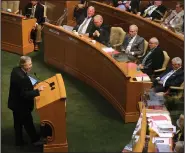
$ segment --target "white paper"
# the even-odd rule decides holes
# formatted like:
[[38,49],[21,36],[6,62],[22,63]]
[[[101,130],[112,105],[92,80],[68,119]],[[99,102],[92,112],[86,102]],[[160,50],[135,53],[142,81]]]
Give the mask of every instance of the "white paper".
[[33,86],[38,82],[37,80],[29,76],[31,82]]
[[144,82],[151,81],[149,77],[150,76],[138,76],[140,77],[136,77],[136,80],[139,82],[143,81]]
[[113,48],[109,47],[103,47],[102,50],[107,53],[115,51]]

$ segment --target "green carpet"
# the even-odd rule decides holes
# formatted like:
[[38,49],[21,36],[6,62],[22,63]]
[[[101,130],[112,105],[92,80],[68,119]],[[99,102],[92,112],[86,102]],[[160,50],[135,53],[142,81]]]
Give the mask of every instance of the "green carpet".
[[[69,152],[120,152],[124,147],[130,140],[132,134],[135,127],[135,123],[125,124],[118,113],[114,109],[98,92],[82,82],[67,74],[59,71],[45,64],[43,58],[43,53],[31,53],[30,55],[33,61],[33,72],[36,72],[38,76],[43,80],[49,78],[57,73],[61,73],[65,84],[67,96],[67,116],[66,120],[67,124],[67,137],[69,149]],[[2,152],[37,152],[43,150],[40,148],[36,148],[31,145],[28,145],[23,148],[19,148],[14,146],[14,141],[13,120],[12,113],[7,107],[7,103],[9,88],[9,84],[10,74],[13,67],[17,65],[19,60],[19,56],[14,54],[1,51],[2,67],[2,91],[1,89],[2,99]],[[35,111],[33,113],[35,123],[39,128],[39,117]],[[29,141],[27,134],[25,134],[25,140]]]

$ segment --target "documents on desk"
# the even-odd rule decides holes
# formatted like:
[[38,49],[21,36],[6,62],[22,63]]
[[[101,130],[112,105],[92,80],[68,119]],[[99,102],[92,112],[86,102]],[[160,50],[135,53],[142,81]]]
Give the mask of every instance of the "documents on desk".
[[109,53],[115,51],[112,47],[103,47],[102,50],[107,53]]
[[149,76],[136,76],[135,79],[136,77],[136,81],[141,82],[150,82],[151,80]]

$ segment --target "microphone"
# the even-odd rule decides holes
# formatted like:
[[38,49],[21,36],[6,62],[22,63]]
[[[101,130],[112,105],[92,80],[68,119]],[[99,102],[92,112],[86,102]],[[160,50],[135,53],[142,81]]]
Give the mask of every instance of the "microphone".
[[[54,82],[50,83],[44,80],[42,81],[46,83],[50,86],[51,90],[55,89],[54,85],[56,84]],[[41,82],[39,78],[36,73],[37,72],[34,72],[34,76]]]

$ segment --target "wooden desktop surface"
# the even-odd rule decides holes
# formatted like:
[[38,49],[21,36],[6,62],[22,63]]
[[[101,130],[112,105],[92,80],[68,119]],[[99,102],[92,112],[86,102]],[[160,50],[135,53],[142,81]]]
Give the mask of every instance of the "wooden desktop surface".
[[30,42],[30,34],[32,29],[36,22],[36,20],[34,19],[24,19],[24,16],[6,12],[2,11],[1,10],[2,19],[1,17],[2,31],[2,50],[8,51],[14,53],[21,55],[25,55],[33,51],[34,51],[34,46],[32,42]]
[[168,55],[172,58],[177,56],[182,58],[183,60],[184,58],[184,39],[182,36],[178,35],[171,31],[162,27],[162,26],[157,23],[154,22],[143,18],[134,14],[124,11],[119,10],[114,7],[99,2],[91,1],[88,4],[94,6],[96,10],[96,14],[99,14],[103,16],[104,22],[104,23],[112,26],[116,26],[122,27],[124,31],[128,32],[128,29],[131,24],[136,24],[139,28],[138,34],[143,37],[144,37],[148,42],[151,37],[157,37],[159,40],[160,45],[163,50],[167,51]]
[[137,102],[139,101],[140,95],[143,92],[144,88],[151,88],[151,82],[146,83],[133,81],[133,78],[138,75],[142,74],[142,72],[137,70],[135,65],[122,62],[118,62],[109,55],[102,50],[103,45],[99,43],[94,44],[86,37],[82,37],[78,36],[71,32],[66,31],[62,28],[46,23],[44,27],[44,59],[46,63],[66,72],[79,79],[83,81],[94,88],[111,103],[120,114],[126,122],[134,122],[138,120],[139,115],[139,111],[137,107]]

